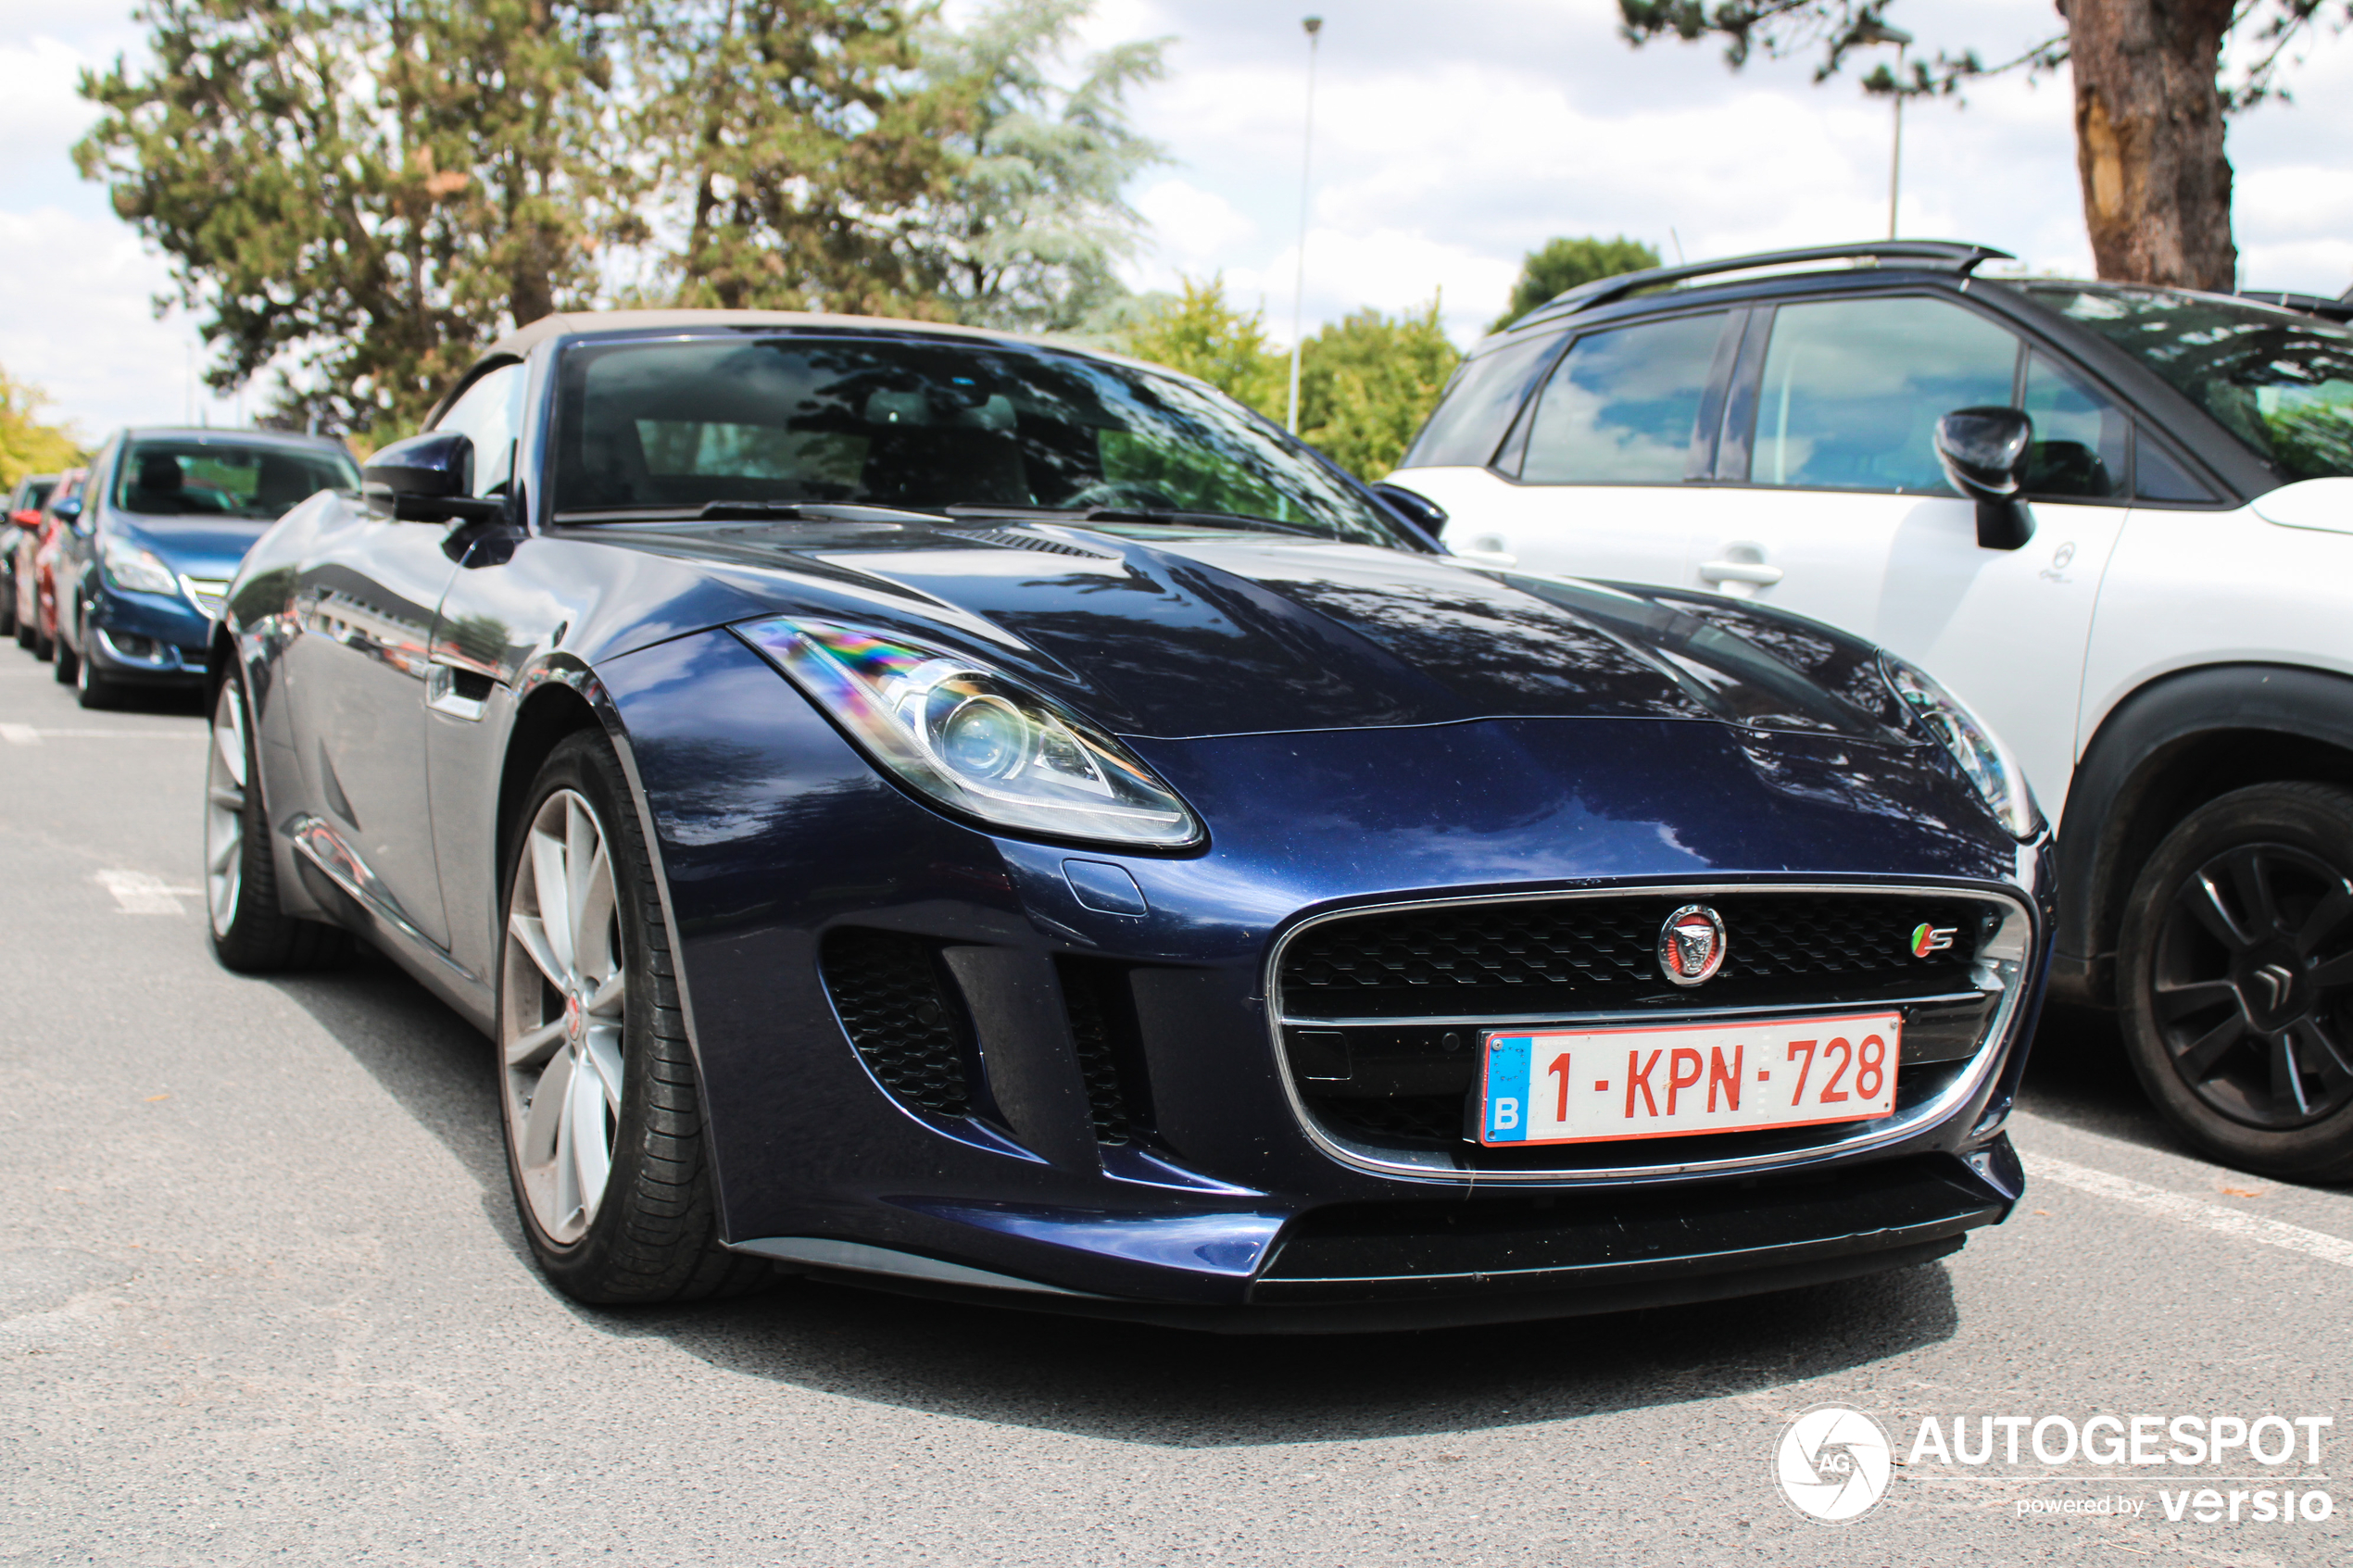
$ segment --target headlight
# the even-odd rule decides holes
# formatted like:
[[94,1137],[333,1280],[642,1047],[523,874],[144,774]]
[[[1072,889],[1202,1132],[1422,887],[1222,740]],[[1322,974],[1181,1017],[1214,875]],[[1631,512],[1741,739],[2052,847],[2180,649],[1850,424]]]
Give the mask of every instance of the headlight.
[[2020,840],[2031,839],[2043,829],[2043,820],[2018,761],[1992,733],[1958,700],[1926,673],[1882,650],[1882,668],[1889,684],[1904,706],[1917,715],[1947,748],[2006,829]]
[[102,547],[102,562],[105,578],[111,586],[131,591],[176,596],[180,586],[173,572],[153,552],[111,540]]
[[821,621],[775,619],[736,628],[844,728],[867,754],[908,784],[950,809],[1013,831],[1134,847],[1173,848],[1192,846],[1205,835],[1192,810],[1117,741],[1054,704],[964,656],[930,649],[888,634]]

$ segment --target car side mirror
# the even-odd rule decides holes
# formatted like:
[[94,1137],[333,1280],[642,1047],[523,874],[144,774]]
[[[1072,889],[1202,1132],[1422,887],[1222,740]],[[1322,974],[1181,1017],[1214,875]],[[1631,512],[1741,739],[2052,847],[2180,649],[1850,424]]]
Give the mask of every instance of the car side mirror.
[[1948,413],[1937,422],[1933,447],[1947,479],[1961,495],[1976,503],[1978,543],[1987,549],[2016,550],[2033,535],[2033,521],[2020,495],[2033,433],[2032,420],[2023,410],[2003,407],[1973,407]]
[[371,456],[363,468],[363,491],[371,504],[385,508],[396,520],[434,522],[502,520],[508,514],[504,498],[472,496],[474,448],[469,436],[457,432],[431,432],[385,445]]
[[1440,539],[1449,521],[1449,514],[1438,503],[1412,489],[1387,482],[1379,482],[1369,485],[1375,495],[1433,539]]
[[41,512],[36,508],[22,508],[9,514],[8,521],[20,528],[30,530],[38,528],[41,521]]

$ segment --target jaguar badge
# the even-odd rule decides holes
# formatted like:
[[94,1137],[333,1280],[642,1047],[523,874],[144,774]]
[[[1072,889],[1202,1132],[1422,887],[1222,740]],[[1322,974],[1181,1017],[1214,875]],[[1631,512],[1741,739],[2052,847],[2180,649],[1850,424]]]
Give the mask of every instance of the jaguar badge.
[[1722,965],[1727,948],[1727,932],[1721,918],[1709,907],[1694,904],[1677,909],[1666,921],[1657,938],[1657,958],[1661,971],[1670,982],[1680,986],[1697,986],[1714,976]]

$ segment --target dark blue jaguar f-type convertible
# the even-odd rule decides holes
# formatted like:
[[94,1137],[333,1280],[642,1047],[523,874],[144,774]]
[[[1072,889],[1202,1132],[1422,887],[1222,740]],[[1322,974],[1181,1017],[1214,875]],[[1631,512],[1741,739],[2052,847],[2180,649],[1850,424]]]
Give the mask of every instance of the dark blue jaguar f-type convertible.
[[1926,675],[1829,628],[1719,598],[1526,575],[1447,556],[1435,508],[1363,487],[1265,421],[1189,378],[1066,347],[934,325],[791,315],[680,312],[546,319],[497,344],[416,437],[376,452],[361,492],[325,492],[291,511],[246,557],[217,626],[206,854],[213,942],[234,970],[315,965],[361,935],[495,1038],[512,1180],[528,1240],[557,1286],[587,1302],[677,1301],[799,1273],[922,1293],[1224,1329],[1317,1330],[1531,1318],[1780,1288],[1933,1260],[2010,1210],[2022,1178],[2003,1130],[2042,982],[2048,837],[2001,745]]

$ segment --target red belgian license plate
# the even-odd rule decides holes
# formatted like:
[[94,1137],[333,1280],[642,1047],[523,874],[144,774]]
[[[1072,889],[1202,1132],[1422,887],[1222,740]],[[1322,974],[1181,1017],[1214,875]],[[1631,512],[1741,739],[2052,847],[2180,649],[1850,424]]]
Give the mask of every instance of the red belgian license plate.
[[1881,1119],[1894,1113],[1902,1014],[1892,1012],[1701,1024],[1546,1031],[1497,1031],[1483,1035],[1480,1142],[1500,1147],[1674,1136]]

